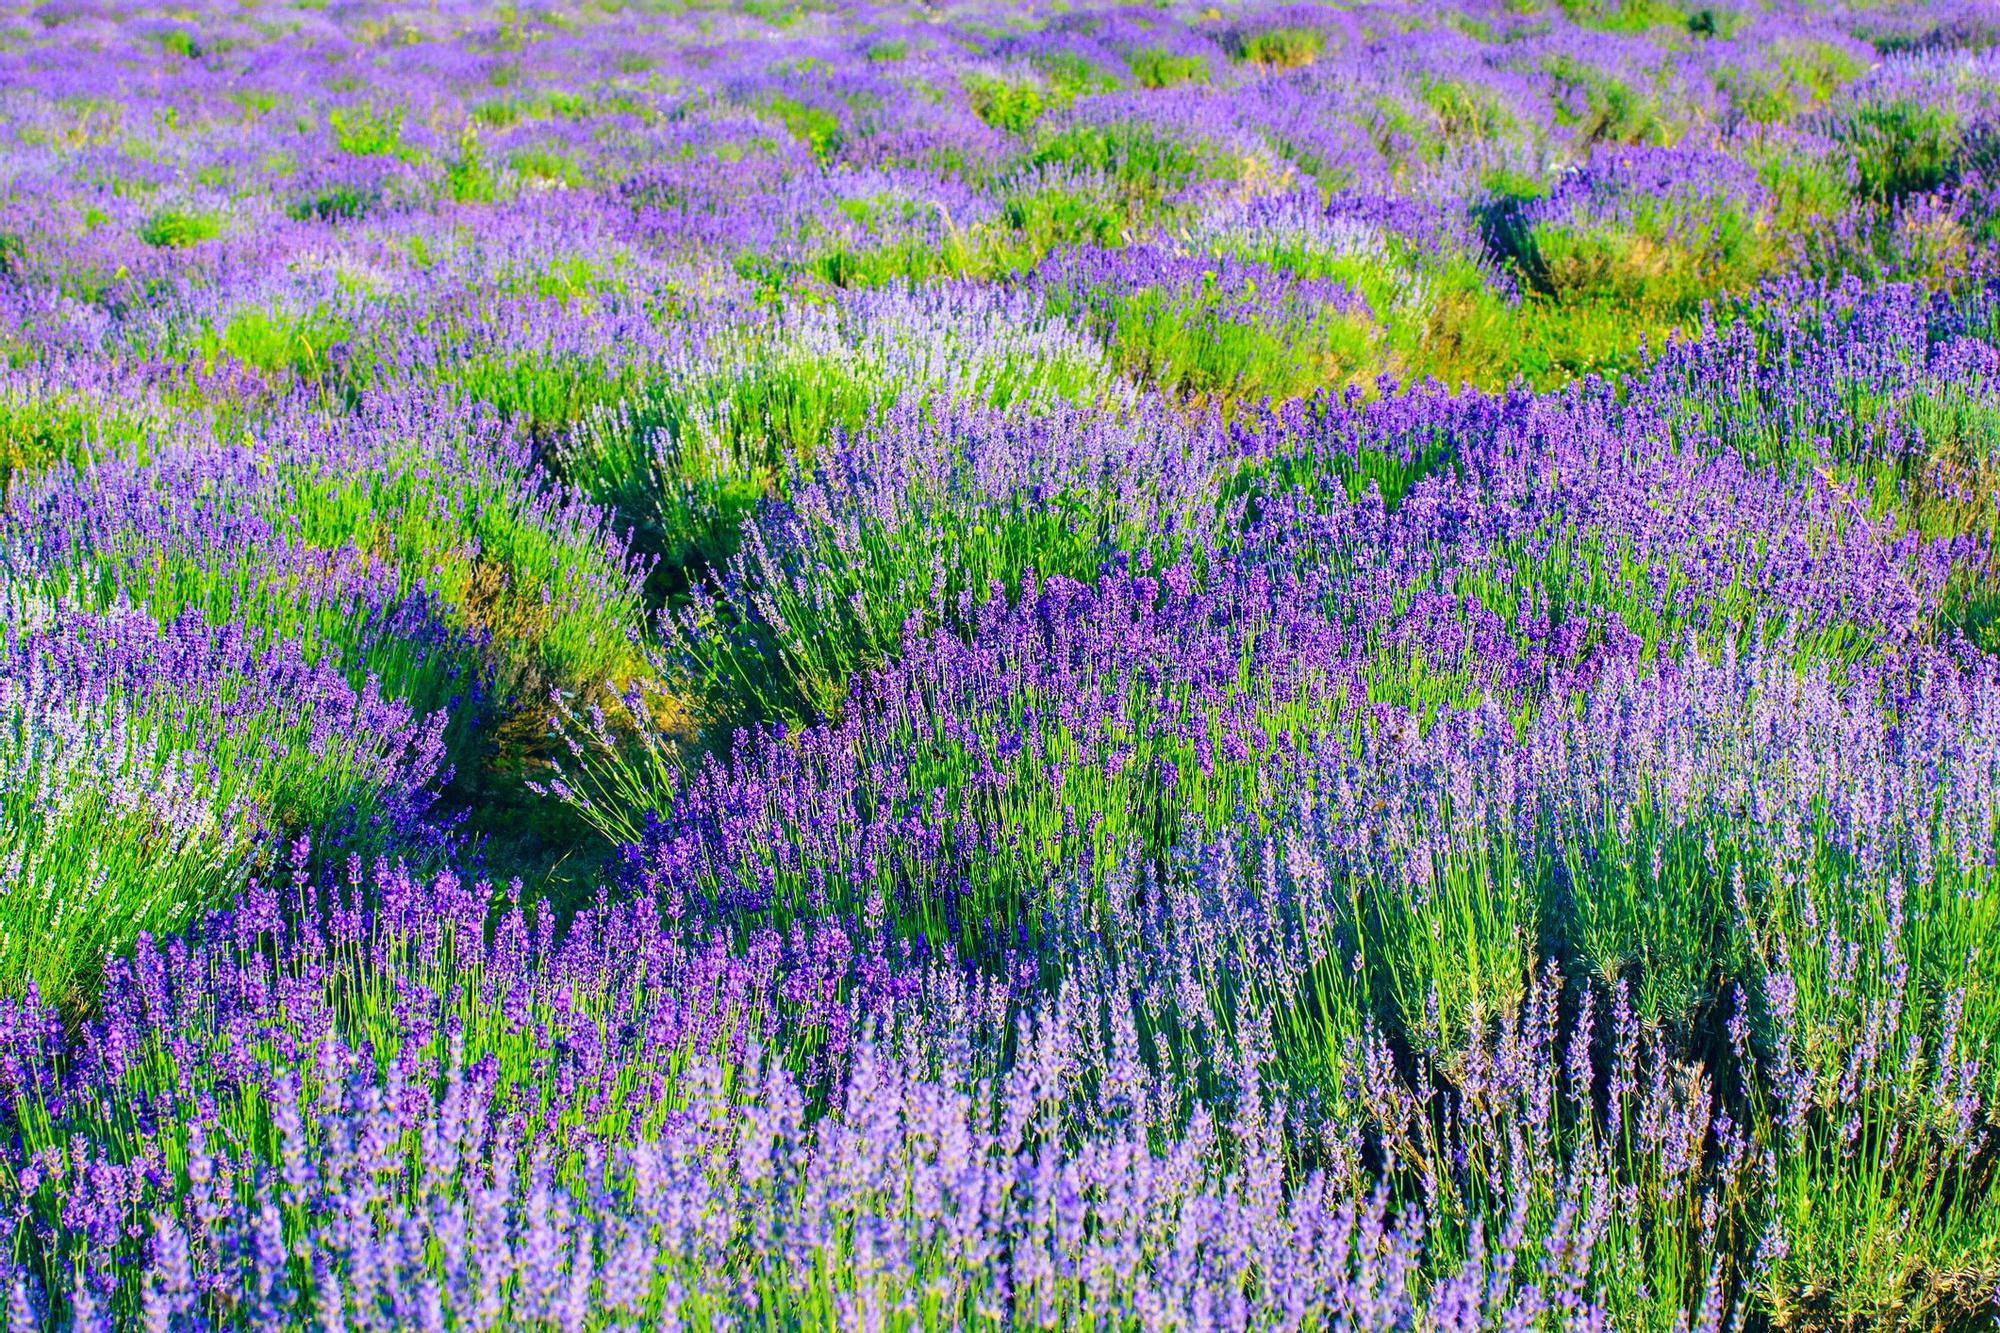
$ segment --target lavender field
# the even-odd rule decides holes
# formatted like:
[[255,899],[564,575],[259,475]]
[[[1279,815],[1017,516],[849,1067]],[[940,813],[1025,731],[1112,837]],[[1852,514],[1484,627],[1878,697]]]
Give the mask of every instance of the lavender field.
[[142,1329],[1658,1331],[1985,1330],[2000,1326],[2000,9],[1794,0],[1355,0],[1332,4],[559,0],[0,2],[0,1331]]

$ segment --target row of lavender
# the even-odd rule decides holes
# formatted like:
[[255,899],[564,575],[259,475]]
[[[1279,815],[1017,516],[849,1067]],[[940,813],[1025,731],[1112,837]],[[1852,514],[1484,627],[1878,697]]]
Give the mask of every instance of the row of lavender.
[[[2000,353],[1985,272],[1992,61],[1978,14],[1793,15],[1630,4],[1519,9],[968,14],[199,11],[107,15],[56,5],[8,20],[0,308],[5,653],[0,655],[0,1196],[12,1235],[5,1327],[1978,1327],[2000,1297],[2000,999],[1991,948],[2000,832],[2000,686],[1992,544]],[[1496,391],[1399,385],[1379,372],[1537,381]]]

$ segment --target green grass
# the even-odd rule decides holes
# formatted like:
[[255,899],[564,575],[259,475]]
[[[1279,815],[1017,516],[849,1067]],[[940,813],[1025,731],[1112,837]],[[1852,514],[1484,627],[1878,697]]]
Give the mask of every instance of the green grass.
[[1063,103],[1060,94],[1036,81],[995,77],[975,77],[967,79],[967,94],[973,110],[986,124],[1008,133],[1019,135],[1027,133],[1044,114]]
[[296,313],[280,309],[250,307],[233,312],[216,328],[202,332],[196,355],[210,368],[226,357],[278,377],[312,378],[327,372],[327,351],[349,333],[339,316],[321,307]]
[[142,399],[108,402],[56,386],[17,383],[0,386],[0,495],[12,489],[18,479],[32,477],[55,466],[83,467],[99,456],[140,457],[161,425],[162,409]]
[[1060,245],[1084,243],[1107,246],[1116,244],[1133,224],[1137,208],[1089,188],[1067,188],[1030,176],[1009,187],[1002,202],[1002,228],[977,237],[994,251],[993,267],[1001,271],[1026,271]]
[[1448,79],[1438,79],[1424,83],[1421,92],[1422,103],[1433,119],[1436,142],[1443,148],[1457,149],[1495,142],[1514,131],[1517,123],[1515,117],[1496,95],[1476,84]]
[[1275,69],[1297,69],[1311,64],[1319,57],[1324,41],[1323,35],[1314,29],[1295,27],[1274,27],[1238,35],[1230,44],[1231,54],[1238,60]]
[[403,111],[399,108],[377,108],[366,102],[332,109],[327,114],[327,122],[337,147],[343,152],[360,157],[407,157],[410,151],[402,139]]
[[1571,108],[1569,95],[1557,98],[1556,121],[1572,129],[1579,144],[1668,144],[1679,138],[1678,127],[1658,99],[1622,80],[1566,56],[1557,56],[1547,64],[1547,71],[1562,92],[1582,92],[1585,104],[1581,113]]
[[1949,180],[1961,131],[1950,109],[1902,101],[1861,105],[1846,118],[1839,135],[1851,156],[1863,195],[1890,202],[1935,189]]
[[768,99],[762,108],[776,118],[791,135],[810,150],[815,158],[825,161],[838,152],[845,142],[846,130],[839,116],[829,109],[804,102],[795,98],[779,96]]
[[475,131],[470,127],[461,135],[457,153],[446,163],[444,193],[456,203],[491,203],[498,197],[500,187],[496,175],[481,148]]
[[1277,325],[1228,315],[1225,301],[1211,288],[1190,294],[1149,287],[1115,295],[1107,303],[1090,300],[1073,304],[1067,293],[1051,294],[1052,310],[1096,327],[1122,371],[1141,383],[1177,399],[1205,405],[1297,398],[1324,386],[1349,384],[1377,365],[1375,324],[1364,313],[1305,312]]
[[1146,204],[1157,204],[1163,197],[1204,178],[1230,179],[1241,167],[1220,151],[1202,142],[1187,142],[1143,123],[1125,122],[1108,125],[1074,124],[1047,134],[1027,155],[1029,166],[1052,165],[1099,173],[1111,179],[1124,197]]
[[181,249],[190,247],[220,235],[222,228],[221,219],[207,213],[164,208],[150,215],[140,226],[140,236],[148,245],[165,249]]
[[313,195],[293,200],[287,207],[288,215],[298,221],[312,220],[331,223],[349,222],[361,217],[369,211],[376,201],[372,195],[355,186],[337,186]]
[[1772,124],[1785,122],[1827,104],[1843,87],[1859,77],[1864,67],[1842,48],[1823,41],[1803,41],[1780,49],[1770,66],[1745,71],[1727,67],[1717,71],[1716,80],[1738,114],[1751,123]]
[[149,35],[157,43],[163,52],[188,60],[198,59],[203,53],[203,45],[195,34],[184,29],[160,29]]
[[1134,81],[1141,87],[1154,89],[1171,88],[1188,84],[1207,83],[1210,77],[1207,62],[1199,55],[1177,54],[1157,49],[1141,48],[1130,53],[1126,59]]
[[553,150],[536,148],[516,150],[508,156],[508,166],[529,181],[575,188],[583,183],[582,174],[576,162],[568,155]]
[[[1693,30],[1694,26],[1679,5],[1667,0],[1559,0],[1559,7],[1571,21],[1583,27],[1615,32],[1642,32],[1654,27],[1681,27]],[[1713,20],[1708,28],[1713,31]]]

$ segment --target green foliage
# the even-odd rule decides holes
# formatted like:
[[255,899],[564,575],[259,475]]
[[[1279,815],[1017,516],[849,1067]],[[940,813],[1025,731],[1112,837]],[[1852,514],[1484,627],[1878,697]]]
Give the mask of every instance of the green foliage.
[[243,110],[246,121],[260,117],[275,109],[280,103],[280,98],[275,94],[261,90],[248,89],[231,92],[229,100]]
[[[592,96],[564,89],[546,89],[540,94],[539,103],[545,114],[555,119],[578,120],[589,117],[597,111],[597,105]],[[618,109],[616,105],[607,101],[606,110]]]
[[298,221],[313,220],[330,223],[341,223],[356,220],[369,211],[375,203],[373,196],[354,186],[341,185],[295,201],[287,209],[288,215]]
[[889,387],[875,384],[846,358],[814,356],[767,347],[760,359],[721,365],[698,377],[637,383],[630,391],[589,411],[564,443],[564,471],[598,501],[614,505],[639,550],[659,558],[651,593],[660,600],[678,597],[706,570],[718,567],[734,551],[740,525],[792,459],[815,455],[836,430],[856,430]]
[[1304,255],[1277,249],[1243,253],[1300,276],[1336,279],[1361,294],[1375,317],[1367,354],[1347,372],[1347,380],[1365,386],[1383,372],[1404,379],[1433,377],[1450,384],[1469,382],[1488,388],[1501,388],[1519,369],[1520,343],[1512,327],[1523,312],[1508,305],[1494,286],[1491,274],[1472,256],[1445,251],[1427,254],[1385,238],[1376,246],[1337,256]]
[[1050,90],[1033,81],[996,78],[968,78],[967,89],[973,111],[988,125],[1011,134],[1025,134],[1043,114],[1061,99],[1052,102]]
[[1079,96],[1113,91],[1119,87],[1119,81],[1113,74],[1079,55],[1059,52],[1037,56],[1033,62],[1059,105],[1066,105]]
[[[934,207],[898,201],[888,211],[918,210],[939,222],[945,235],[940,242],[918,234],[888,241],[849,243],[843,240],[814,250],[801,267],[834,288],[875,287],[929,283],[943,279],[985,276],[1006,267],[1009,246],[986,229],[970,235],[960,233]],[[789,265],[769,269],[753,263],[739,265],[738,272],[780,283]],[[866,216],[871,201],[848,201],[842,211]]]
[[1009,192],[1002,204],[1002,217],[1011,234],[1006,240],[1018,258],[1015,268],[1030,267],[1058,245],[1080,243],[1115,245],[1131,221],[1131,212],[1116,201],[1090,191],[1045,187]]
[[[1450,464],[1451,452],[1441,432],[1434,432],[1427,441],[1413,443],[1407,454],[1386,452],[1381,448],[1362,444],[1351,450],[1302,450],[1279,448],[1266,457],[1246,462],[1221,481],[1222,506],[1227,511],[1241,506],[1245,514],[1260,514],[1270,501],[1300,493],[1354,503],[1373,493],[1381,497],[1385,511],[1393,513],[1417,482]],[[1297,406],[1295,420],[1314,433],[1326,433],[1333,413],[1348,401],[1348,396],[1328,390]]]
[[478,101],[467,107],[467,115],[474,123],[496,129],[507,129],[530,119],[582,119],[603,110],[611,110],[617,99],[616,94],[600,99],[586,94],[551,87],[532,94],[507,96]]
[[[1550,61],[1546,68],[1557,85],[1556,117],[1559,123],[1575,127],[1580,143],[1667,144],[1677,136],[1657,99],[1634,88],[1630,84],[1564,55]],[[1571,93],[1582,92],[1586,108],[1579,114],[1570,107]]]
[[152,34],[152,38],[164,52],[186,59],[197,59],[202,53],[202,47],[194,34],[184,29],[163,29]]
[[151,214],[141,225],[139,236],[148,244],[160,248],[177,249],[189,247],[218,236],[221,231],[221,220],[213,214],[163,207]]
[[1147,287],[1117,295],[1107,307],[1072,308],[1061,295],[1050,298],[1053,310],[1095,321],[1122,370],[1173,397],[1208,403],[1294,398],[1328,384],[1349,384],[1374,364],[1376,330],[1364,315],[1327,312],[1279,325],[1231,316],[1213,284],[1194,294]]
[[794,3],[794,0],[742,0],[741,7],[743,12],[777,28],[786,28],[793,24],[808,7]]
[[150,440],[155,422],[143,403],[109,403],[62,390],[18,391],[0,394],[0,496],[13,486],[15,479],[57,465],[83,466],[101,453],[138,456]]
[[642,551],[661,558],[653,584],[654,595],[671,599],[733,551],[742,517],[795,468],[808,468],[836,432],[858,431],[877,410],[892,402],[923,403],[944,387],[927,377],[946,370],[963,377],[956,392],[997,406],[1058,400],[1091,401],[1104,391],[1102,363],[1073,364],[1057,356],[1008,356],[986,363],[916,355],[872,341],[865,331],[849,331],[837,351],[793,335],[748,338],[695,374],[637,380],[582,414],[561,450],[565,473],[595,499],[614,506]]
[[212,363],[225,356],[276,376],[313,376],[325,370],[325,348],[344,337],[346,330],[324,310],[316,309],[295,313],[275,309],[250,307],[233,312],[203,343],[204,360]]
[[1693,11],[1687,16],[1686,25],[1690,34],[1702,38],[1728,38],[1733,36],[1742,28],[1743,16],[1741,12],[1733,8],[1702,7]]
[[845,129],[839,117],[830,110],[787,97],[774,97],[765,104],[765,109],[777,118],[794,138],[807,146],[816,158],[824,161],[839,151],[845,141]]
[[1141,48],[1130,53],[1126,58],[1134,82],[1145,88],[1159,89],[1209,82],[1210,75],[1206,61],[1198,55],[1176,54],[1153,48]]
[[1230,45],[1231,53],[1238,59],[1249,63],[1277,69],[1296,69],[1312,64],[1318,57],[1324,43],[1324,36],[1315,29],[1296,27],[1274,27],[1235,35]]
[[[1522,219],[1519,205],[1545,188],[1543,182],[1502,176],[1492,178],[1497,198],[1483,210],[1486,243],[1523,288],[1518,302],[1504,301],[1476,268],[1461,267],[1439,290],[1410,371],[1497,390],[1518,374],[1538,388],[1555,388],[1575,377],[1596,373],[1613,377],[1642,365],[1641,348],[1658,348],[1669,334],[1694,322],[1704,292],[1698,263],[1676,240],[1655,240],[1616,228],[1529,227]],[[1544,239],[1556,268],[1545,268]]]
[[507,129],[520,122],[529,112],[529,106],[521,100],[503,97],[481,101],[468,108],[469,117],[476,123],[497,129]]
[[360,157],[385,156],[405,157],[408,151],[402,141],[403,110],[399,107],[378,109],[367,103],[332,108],[328,113],[328,123],[336,144],[342,151]]
[[1733,209],[1718,209],[1712,226],[1699,236],[1686,237],[1623,225],[1543,224],[1533,228],[1533,274],[1546,291],[1558,299],[1578,302],[1615,301],[1650,310],[1692,311],[1704,300],[1742,287],[1765,270],[1768,254],[1756,221]]
[[1494,287],[1488,275],[1465,261],[1458,261],[1430,279],[1434,284],[1414,323],[1402,317],[1402,311],[1392,308],[1384,337],[1389,355],[1381,369],[1408,379],[1434,378],[1448,385],[1468,384],[1490,390],[1502,389],[1519,375],[1534,379],[1533,369],[1523,360],[1531,341],[1521,328],[1528,308],[1509,303]]
[[317,478],[302,493],[296,516],[306,539],[322,546],[350,542],[381,553],[405,579],[423,578],[455,623],[482,639],[503,693],[537,706],[550,688],[586,690],[633,674],[633,636],[642,612],[636,601],[617,591],[624,552],[606,531],[550,515],[541,479],[498,468],[461,477],[424,476],[415,449],[406,470],[362,478]]
[[1806,93],[1810,102],[1824,101],[1861,76],[1865,69],[1862,62],[1845,49],[1825,41],[1807,40],[1780,46],[1778,54],[1778,64],[1788,78]]
[[[269,493],[238,500],[224,493],[208,502],[220,508],[250,505],[288,539],[335,562],[362,562],[385,570],[398,598],[423,592],[456,637],[444,644],[424,645],[381,630],[344,598],[318,596],[311,568],[252,549],[219,552],[175,541],[130,551],[57,543],[56,553],[31,579],[17,578],[9,591],[17,598],[52,597],[103,613],[129,602],[165,623],[193,611],[212,623],[240,625],[257,643],[299,643],[308,661],[330,663],[361,687],[371,681],[423,714],[464,700],[474,678],[494,678],[500,697],[539,703],[555,685],[576,691],[631,676],[640,606],[624,589],[623,549],[589,518],[552,505],[547,481],[518,464],[482,457],[469,439],[447,437],[399,442],[367,470],[342,470],[308,459],[274,458],[269,465],[278,485]],[[455,761],[466,756],[480,719],[463,706],[454,713],[445,738]]]
[[1717,72],[1717,83],[1730,99],[1733,108],[1743,119],[1755,123],[1779,123],[1788,121],[1822,105],[1861,73],[1861,66],[1844,50],[1826,42],[1800,42],[1780,49],[1770,64],[1746,70],[1725,67]]
[[1948,108],[1905,101],[1863,104],[1850,114],[1840,126],[1840,136],[1853,160],[1863,195],[1891,202],[1937,188],[1948,180],[1960,138],[1960,127]]
[[1615,379],[1643,368],[1646,349],[1658,349],[1671,335],[1688,333],[1691,323],[1657,311],[1644,311],[1617,300],[1567,300],[1530,293],[1507,322],[1504,336],[1508,343],[1494,359],[1509,370],[1518,373],[1537,389],[1552,390],[1583,376],[1595,374]]
[[460,137],[457,154],[446,163],[445,192],[456,203],[485,203],[494,201],[498,187],[496,177],[481,150],[476,133],[469,127]]
[[[1655,347],[1669,331],[1697,323],[1704,304],[1723,294],[1744,291],[1777,267],[1786,254],[1773,236],[1771,216],[1729,197],[1701,200],[1640,197],[1627,200],[1626,214],[1613,221],[1553,217],[1525,223],[1519,197],[1503,197],[1487,208],[1487,240],[1512,268],[1531,297],[1522,309],[1520,366],[1536,384],[1556,383],[1565,373],[1629,366],[1641,343]],[[1807,194],[1787,199],[1788,207],[1801,210],[1814,202]]]
[[1717,84],[1727,96],[1734,111],[1745,120],[1757,124],[1780,123],[1788,120],[1799,111],[1800,105],[1784,78],[1766,70],[1745,73],[1725,68],[1717,73]]
[[1615,32],[1640,32],[1655,27],[1685,27],[1690,31],[1708,35],[1715,31],[1718,21],[1714,11],[1702,11],[1709,16],[1704,27],[1694,26],[1698,15],[1691,19],[1672,0],[1559,0],[1561,10],[1570,20],[1580,26]]
[[1488,88],[1458,80],[1439,79],[1424,83],[1421,100],[1434,119],[1437,136],[1444,146],[1455,148],[1492,142],[1515,128],[1516,119],[1496,95]]
[[[579,308],[589,308],[597,296],[626,290],[627,280],[623,267],[614,259],[608,262],[587,255],[557,255],[503,279],[501,290],[527,292],[542,298],[560,300]],[[682,307],[669,302],[669,308],[677,310]]]
[[1120,122],[1108,125],[1073,124],[1043,138],[1027,157],[1031,165],[1053,164],[1101,172],[1112,178],[1127,197],[1153,202],[1204,177],[1229,178],[1239,169],[1217,149],[1199,141],[1191,143],[1142,122]]
[[[596,408],[618,401],[635,387],[632,373],[597,356],[509,352],[501,348],[449,360],[439,368],[439,380],[465,393],[470,400],[491,406],[538,441],[552,441]],[[558,276],[552,271],[538,281],[555,282]]]
[[1832,157],[1798,153],[1787,144],[1764,153],[1745,153],[1757,168],[1760,181],[1772,199],[1770,231],[1774,245],[1786,245],[1792,238],[1812,234],[1840,213],[1850,200],[1850,185],[1842,162]]
[[572,156],[546,148],[515,149],[509,156],[508,161],[511,169],[532,180],[575,188],[583,183],[579,167]]

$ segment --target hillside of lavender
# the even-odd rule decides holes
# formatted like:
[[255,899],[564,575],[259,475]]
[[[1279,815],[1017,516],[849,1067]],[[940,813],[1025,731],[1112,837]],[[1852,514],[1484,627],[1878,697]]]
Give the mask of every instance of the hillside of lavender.
[[1342,0],[1338,3],[784,0],[0,0],[0,1332],[319,1330],[1775,1333],[2000,1328],[2000,12],[1983,0]]

